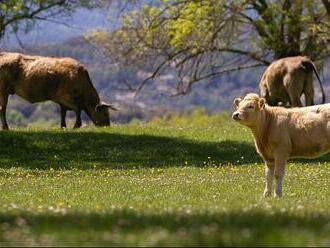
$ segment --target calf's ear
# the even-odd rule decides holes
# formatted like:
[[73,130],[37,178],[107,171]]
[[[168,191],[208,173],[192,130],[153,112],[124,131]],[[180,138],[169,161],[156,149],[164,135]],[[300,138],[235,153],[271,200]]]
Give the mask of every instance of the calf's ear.
[[238,104],[243,100],[240,98],[235,98],[234,100],[234,104],[236,108],[240,105]]
[[265,105],[265,99],[264,98],[260,98],[259,101],[259,109],[262,110],[264,109]]

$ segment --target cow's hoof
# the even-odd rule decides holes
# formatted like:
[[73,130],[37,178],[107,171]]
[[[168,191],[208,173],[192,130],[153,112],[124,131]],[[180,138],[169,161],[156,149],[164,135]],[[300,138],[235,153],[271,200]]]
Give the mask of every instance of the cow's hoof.
[[281,198],[282,196],[282,192],[275,192],[275,198]]
[[271,191],[267,190],[265,190],[263,194],[264,197],[271,197],[272,195]]
[[82,125],[82,123],[80,122],[76,122],[73,127],[75,129],[80,128]]

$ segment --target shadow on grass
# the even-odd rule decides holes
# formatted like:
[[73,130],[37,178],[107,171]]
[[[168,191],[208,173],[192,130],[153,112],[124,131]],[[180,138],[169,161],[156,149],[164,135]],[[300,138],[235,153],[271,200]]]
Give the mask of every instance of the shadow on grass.
[[255,151],[253,145],[245,142],[227,141],[217,143],[215,142],[203,142],[179,138],[166,137],[147,135],[129,135],[93,132],[12,132],[1,132],[0,139],[1,144],[0,149],[0,167],[4,168],[13,167],[38,168],[41,169],[52,168],[57,169],[62,168],[115,168],[150,167],[173,166],[196,166],[234,164],[238,165],[242,164],[260,162],[261,160]]
[[[29,229],[28,235],[37,237],[47,233],[56,245],[136,245],[138,240],[143,242],[138,245],[147,245],[152,236],[156,241],[159,237],[158,242],[149,245],[221,245],[251,245],[255,246],[266,245],[312,245],[318,244],[329,245],[329,217],[320,215],[309,218],[287,213],[279,213],[271,214],[262,211],[221,213],[217,214],[154,214],[138,213],[125,210],[102,214],[93,213],[87,214],[76,213],[72,214],[34,214],[22,212],[14,214],[0,214],[0,226],[5,227],[8,234],[12,230],[24,233],[24,229]],[[24,242],[24,238],[16,240],[4,240],[5,235],[0,239],[0,243],[22,245],[17,242]],[[15,238],[19,238],[17,232]]]
[[292,159],[291,161],[295,162],[308,163],[316,163],[320,162],[321,163],[326,162],[330,162],[330,153],[327,154],[317,158],[311,159],[300,158]]

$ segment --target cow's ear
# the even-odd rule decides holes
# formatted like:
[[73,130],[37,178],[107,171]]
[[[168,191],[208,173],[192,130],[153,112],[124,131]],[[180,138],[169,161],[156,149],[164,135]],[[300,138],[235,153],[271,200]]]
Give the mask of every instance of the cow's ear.
[[238,108],[239,104],[242,100],[241,98],[235,98],[234,103],[235,107]]
[[103,108],[109,108],[116,111],[119,109],[117,109],[111,105],[107,103],[103,102],[102,102],[98,104],[97,104],[95,108],[95,111],[99,111]]
[[259,109],[262,110],[264,109],[265,105],[265,99],[264,98],[260,98],[259,101]]

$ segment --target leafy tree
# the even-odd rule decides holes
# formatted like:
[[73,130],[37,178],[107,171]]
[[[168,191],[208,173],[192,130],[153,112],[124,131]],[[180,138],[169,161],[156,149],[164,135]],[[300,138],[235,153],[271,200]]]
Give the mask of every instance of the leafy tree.
[[330,1],[328,0],[322,0],[323,3],[326,9],[328,15],[330,16]]
[[80,7],[90,8],[104,4],[104,0],[35,0],[0,0],[0,39],[4,36],[5,32],[10,31],[16,33],[21,29],[27,32],[32,28],[36,21],[44,20],[56,22],[61,22],[55,18],[60,18],[66,15],[70,15],[76,9]]
[[206,79],[220,76],[224,73],[254,67],[267,65],[275,59],[296,55],[306,55],[321,63],[329,54],[328,38],[329,28],[329,19],[326,14],[326,6],[321,2],[309,0],[281,0],[277,1],[265,0],[162,0],[153,5],[145,5],[128,13],[123,16],[120,28],[113,31],[98,31],[91,34],[91,39],[116,63],[123,65],[136,65],[140,67],[150,66],[152,70],[151,74],[137,87],[138,91],[149,81],[164,73],[175,72],[177,76],[177,91],[183,94],[189,91],[193,83]]

